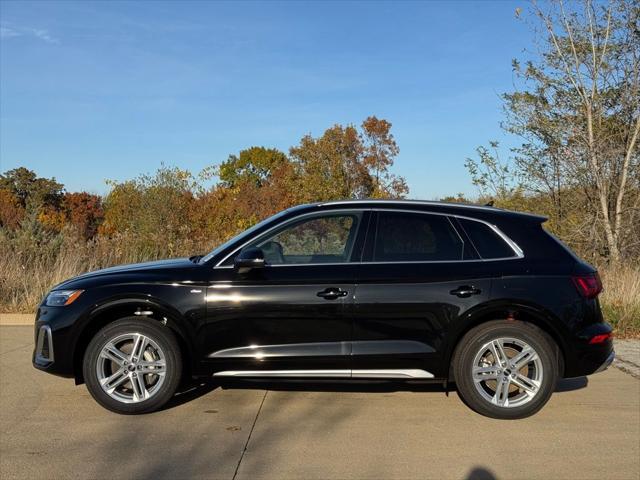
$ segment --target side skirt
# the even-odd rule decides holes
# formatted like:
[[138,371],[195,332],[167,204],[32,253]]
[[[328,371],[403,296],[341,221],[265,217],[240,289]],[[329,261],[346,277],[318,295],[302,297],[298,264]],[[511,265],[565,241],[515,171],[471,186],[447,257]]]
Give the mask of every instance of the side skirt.
[[368,378],[391,379],[429,379],[434,378],[433,374],[424,370],[418,369],[389,369],[367,370],[344,370],[251,370],[223,371],[214,373],[214,377],[271,377],[304,378]]

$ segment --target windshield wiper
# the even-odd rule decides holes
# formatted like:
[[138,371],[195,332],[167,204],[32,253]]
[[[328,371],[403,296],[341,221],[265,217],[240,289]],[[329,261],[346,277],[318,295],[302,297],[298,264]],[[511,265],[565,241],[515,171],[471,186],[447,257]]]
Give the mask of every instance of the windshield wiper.
[[196,255],[189,257],[189,260],[193,262],[194,263],[198,263],[203,256],[204,255]]

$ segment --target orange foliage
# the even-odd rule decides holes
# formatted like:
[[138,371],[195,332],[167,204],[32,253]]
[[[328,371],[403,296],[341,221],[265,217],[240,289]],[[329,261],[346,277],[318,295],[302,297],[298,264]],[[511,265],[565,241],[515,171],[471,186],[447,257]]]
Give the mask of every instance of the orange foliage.
[[85,192],[78,192],[76,193],[65,193],[63,201],[63,207],[66,211],[66,216],[69,223],[79,230],[82,236],[86,239],[92,238],[97,232],[98,227],[104,218],[104,214],[101,197]]
[[66,216],[64,212],[57,210],[53,207],[49,206],[46,206],[41,209],[37,215],[38,221],[46,228],[51,231],[56,232],[60,232],[64,228],[66,221]]
[[26,213],[24,208],[21,204],[18,197],[8,190],[6,189],[0,189],[0,226],[11,229],[16,229],[24,218]]

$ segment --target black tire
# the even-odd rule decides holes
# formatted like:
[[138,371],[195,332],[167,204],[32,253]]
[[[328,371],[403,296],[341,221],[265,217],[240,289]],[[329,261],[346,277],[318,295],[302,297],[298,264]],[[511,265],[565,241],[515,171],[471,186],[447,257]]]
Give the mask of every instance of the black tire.
[[[458,392],[463,401],[473,410],[488,417],[499,419],[519,419],[528,417],[539,411],[547,402],[555,389],[558,376],[558,362],[555,342],[543,331],[534,325],[526,322],[518,321],[495,320],[482,324],[466,333],[457,346],[453,361],[453,373]],[[476,387],[473,376],[474,359],[484,345],[498,338],[513,338],[524,342],[533,348],[537,353],[542,366],[542,378],[537,392],[528,402],[521,405],[505,407],[493,403],[483,396]]]
[[[135,414],[148,413],[159,409],[171,399],[180,383],[182,372],[182,362],[180,348],[172,331],[167,327],[152,319],[140,319],[133,316],[115,321],[102,328],[91,340],[85,352],[83,363],[83,371],[85,382],[90,393],[95,400],[106,409],[122,414]],[[101,351],[108,342],[117,337],[132,333],[139,333],[155,342],[164,355],[166,369],[163,381],[150,398],[133,403],[127,403],[111,397],[102,387],[98,378],[97,368]]]

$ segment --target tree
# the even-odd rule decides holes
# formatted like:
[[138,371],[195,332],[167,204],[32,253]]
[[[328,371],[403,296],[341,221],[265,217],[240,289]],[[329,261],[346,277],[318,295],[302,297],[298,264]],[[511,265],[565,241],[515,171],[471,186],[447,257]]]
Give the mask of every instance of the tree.
[[83,237],[85,239],[93,238],[97,232],[99,226],[103,220],[104,214],[101,197],[85,192],[75,192],[73,193],[65,193],[64,197],[63,204],[68,222],[76,228]]
[[110,236],[126,233],[135,244],[131,247],[148,256],[173,255],[176,251],[176,246],[181,240],[190,238],[192,234],[192,227],[190,219],[194,201],[194,194],[198,186],[193,177],[188,171],[163,166],[152,175],[142,175],[132,180],[121,182],[110,181],[111,189],[104,202],[104,221],[100,227],[99,232]]
[[344,126],[336,125],[326,130],[322,136],[317,138],[307,135],[302,138],[299,145],[290,149],[290,155],[298,170],[300,179],[304,180],[300,187],[305,201],[316,201],[352,198],[362,198],[377,197],[384,198],[404,196],[408,191],[404,179],[392,175],[389,171],[398,152],[398,148],[390,132],[391,124],[384,120],[379,120],[375,117],[369,117],[363,123],[361,132],[353,125]]
[[4,188],[0,188],[0,227],[14,230],[17,229],[24,218],[26,214],[25,209],[16,195],[9,190]]
[[306,202],[331,200],[345,198],[360,198],[368,196],[372,190],[372,183],[365,167],[362,163],[363,147],[356,128],[350,125],[346,127],[335,125],[325,131],[321,137],[317,138],[307,135],[302,138],[299,145],[290,149],[290,154],[300,174],[302,199]]
[[558,224],[572,226],[574,235],[593,235],[594,249],[599,250],[598,245],[603,244],[602,255],[613,263],[637,250],[640,227],[640,165],[638,144],[640,132],[640,4],[629,0],[614,0],[605,5],[586,0],[579,4],[554,0],[543,4],[532,3],[532,12],[540,28],[536,30],[538,50],[525,62],[514,60],[513,67],[520,89],[503,95],[506,117],[504,129],[523,138],[523,143],[513,150],[512,171],[515,181],[531,194],[540,198],[545,197]]
[[282,152],[276,149],[271,149],[256,146],[240,151],[238,156],[232,155],[216,169],[221,185],[225,187],[232,187],[244,181],[249,181],[255,183],[258,187],[263,183],[278,169],[288,162],[287,156]]
[[395,158],[400,152],[393,135],[390,132],[392,124],[386,120],[371,116],[363,121],[361,137],[364,151],[363,162],[374,182],[371,196],[375,197],[395,196],[402,196],[409,192],[405,180],[392,174],[388,171],[393,165]]
[[50,207],[56,210],[60,208],[63,195],[63,185],[55,181],[55,178],[49,179],[37,177],[36,173],[24,167],[20,167],[8,171],[0,175],[0,190],[4,190],[8,191],[15,196],[22,207],[29,211],[36,211],[44,207]]

